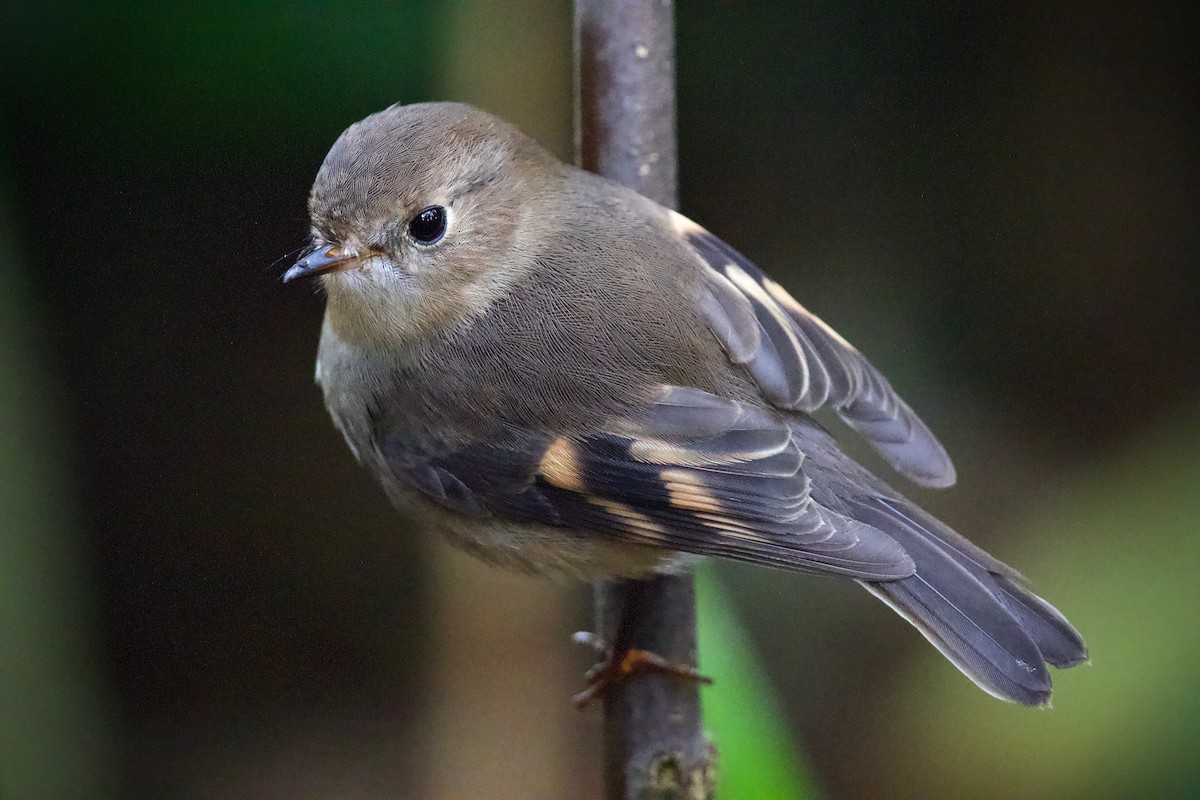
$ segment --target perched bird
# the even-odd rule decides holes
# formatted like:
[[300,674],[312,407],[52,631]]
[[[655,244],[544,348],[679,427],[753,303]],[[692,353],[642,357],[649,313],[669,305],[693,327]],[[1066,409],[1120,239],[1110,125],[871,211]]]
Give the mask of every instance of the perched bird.
[[614,183],[562,163],[509,124],[464,104],[432,103],[394,106],[348,127],[325,157],[311,192],[312,244],[284,279],[320,275],[328,298],[315,372],[330,414],[358,460],[375,474],[397,506],[487,561],[535,572],[569,573],[583,577],[634,577],[686,569],[699,556],[717,556],[794,571],[851,578],[899,612],[983,690],[1030,706],[1047,703],[1052,687],[1046,664],[1067,668],[1088,658],[1080,636],[1057,610],[1025,588],[1020,574],[969,542],[847,456],[810,414],[829,407],[902,475],[922,486],[943,487],[955,482],[955,470],[939,441],[861,353],[736,251],[694,222]]

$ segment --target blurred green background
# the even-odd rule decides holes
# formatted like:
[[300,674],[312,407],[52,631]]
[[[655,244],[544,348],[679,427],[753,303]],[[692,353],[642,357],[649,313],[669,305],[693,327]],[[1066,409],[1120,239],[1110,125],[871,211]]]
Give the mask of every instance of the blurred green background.
[[[508,119],[570,158],[570,6],[556,1],[426,3],[10,3],[0,13],[0,798],[598,797],[598,717],[568,708],[590,655],[568,645],[568,632],[590,624],[586,589],[500,574],[409,530],[353,460],[326,418],[311,375],[322,302],[312,290],[277,280],[307,236],[305,195],[325,151],[345,125],[398,100],[466,99]],[[705,574],[705,663],[719,679],[705,701],[727,764],[725,797],[775,797],[792,792],[835,797],[1192,797],[1200,788],[1200,224],[1196,12],[1186,5],[1066,7],[730,2],[683,2],[677,28],[682,209],[757,261],[873,359],[951,449],[961,476],[953,492],[912,494],[956,527],[1023,571],[1086,635],[1094,665],[1056,674],[1055,709],[1040,712],[1002,704],[978,691],[903,622],[851,584],[741,568],[717,568],[728,606]]]

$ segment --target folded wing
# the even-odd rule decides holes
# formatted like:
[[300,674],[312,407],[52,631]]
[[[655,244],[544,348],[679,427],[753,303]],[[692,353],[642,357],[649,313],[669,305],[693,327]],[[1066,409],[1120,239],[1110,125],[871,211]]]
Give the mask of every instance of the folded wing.
[[944,448],[878,370],[873,367],[862,354],[740,254],[712,234],[679,214],[672,215],[675,228],[694,252],[703,268],[704,288],[699,300],[700,309],[733,363],[742,365],[756,381],[765,399],[779,408],[809,412],[829,405],[852,428],[864,437],[894,469],[920,485],[942,487],[955,483],[955,469]]
[[827,509],[812,499],[802,465],[803,457],[787,424],[772,412],[688,388],[662,385],[646,405],[583,435],[551,437],[531,435],[502,444],[486,443],[438,456],[416,455],[384,440],[385,455],[395,475],[415,484],[433,499],[460,513],[494,516],[588,531],[618,540],[669,550],[723,557],[794,570],[845,575],[870,582],[911,576],[914,564],[894,540],[867,525]]

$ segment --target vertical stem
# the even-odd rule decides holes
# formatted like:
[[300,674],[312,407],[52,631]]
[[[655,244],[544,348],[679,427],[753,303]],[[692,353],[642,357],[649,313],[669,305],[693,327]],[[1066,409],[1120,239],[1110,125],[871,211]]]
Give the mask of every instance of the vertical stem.
[[[677,205],[674,38],[672,0],[577,0],[575,19],[578,101],[576,112],[577,159],[581,167],[613,179],[670,208]],[[610,800],[706,798],[712,796],[714,750],[703,733],[698,684],[665,675],[647,672],[612,689],[604,696],[604,762],[606,797]],[[596,586],[595,597],[598,631],[612,637],[626,608],[624,634],[631,647],[652,651],[675,663],[695,666],[697,657],[694,583],[690,576],[661,576],[647,581],[617,581]]]
[[676,208],[678,200],[673,2],[669,0],[576,0],[575,41],[578,99],[576,110],[577,159],[581,167],[617,181],[666,206]]

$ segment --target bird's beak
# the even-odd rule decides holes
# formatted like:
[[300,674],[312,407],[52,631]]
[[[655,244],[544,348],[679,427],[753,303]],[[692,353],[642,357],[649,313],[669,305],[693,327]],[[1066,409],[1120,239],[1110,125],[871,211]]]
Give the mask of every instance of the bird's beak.
[[288,282],[297,278],[313,276],[346,270],[354,267],[359,260],[358,256],[348,254],[335,246],[329,246],[312,251],[301,259],[286,272],[283,277],[283,282]]

